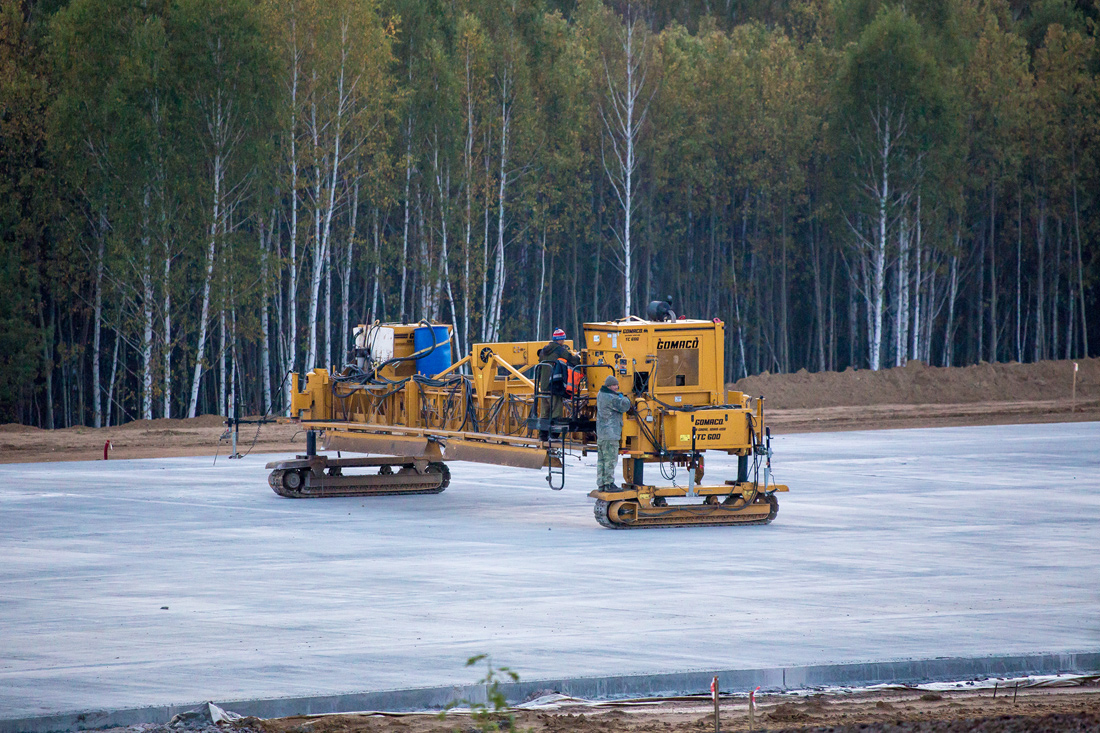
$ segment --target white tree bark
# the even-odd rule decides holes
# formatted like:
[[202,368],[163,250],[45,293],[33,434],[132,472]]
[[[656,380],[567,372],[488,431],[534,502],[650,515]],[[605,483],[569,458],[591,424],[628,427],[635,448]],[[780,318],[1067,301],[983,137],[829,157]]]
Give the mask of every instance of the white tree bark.
[[[485,166],[485,178],[483,210],[483,239],[481,269],[481,338],[483,342],[488,341],[490,319],[489,314],[488,288],[489,274],[489,243],[490,211],[491,169],[490,156],[487,152],[484,156]],[[487,125],[485,151],[491,150],[491,125]]]
[[221,217],[223,164],[220,153],[215,153],[213,161],[212,194],[211,216],[208,235],[203,293],[200,311],[199,332],[192,378],[191,392],[187,416],[193,419],[196,415],[198,397],[204,365],[205,350],[209,315],[211,288],[213,276],[218,226]]
[[270,348],[270,304],[271,300],[270,271],[270,243],[275,220],[275,213],[273,209],[271,217],[271,227],[265,226],[263,215],[259,216],[259,230],[261,261],[262,299],[260,311],[261,323],[261,357],[263,413],[265,416],[270,414],[272,407],[271,361]]
[[488,341],[497,341],[499,336],[502,302],[506,275],[505,252],[505,212],[509,174],[507,169],[509,148],[508,144],[512,111],[511,68],[506,65],[501,76],[501,132],[497,208],[497,237],[495,253],[493,289],[491,297]]
[[406,127],[405,181],[404,194],[404,219],[402,241],[401,277],[399,319],[402,324],[406,321],[406,301],[408,266],[408,239],[410,208],[410,188],[412,168],[411,138],[412,134],[412,118],[410,113]]
[[423,197],[419,179],[415,187],[416,191],[417,230],[419,242],[420,258],[418,265],[420,270],[418,279],[419,291],[419,318],[432,320],[433,316],[432,309],[432,289],[430,285],[431,281],[432,259],[428,244],[428,234],[426,229]]
[[[956,327],[955,318],[955,306],[957,297],[958,275],[958,255],[954,253],[951,255],[949,281],[948,312],[947,322],[945,327],[944,360],[943,366],[953,366],[954,339]],[[956,248],[959,246],[960,234],[955,232]]]
[[351,203],[349,229],[347,243],[344,255],[342,287],[342,313],[340,337],[337,341],[337,351],[336,356],[338,365],[342,363],[349,343],[351,325],[350,320],[351,315],[350,292],[351,275],[353,270],[354,248],[357,229],[357,217],[359,205],[359,176],[357,167],[353,184],[353,193]]
[[[290,200],[291,210],[289,256],[288,260],[287,325],[285,340],[283,370],[284,374],[295,370],[297,351],[297,303],[298,281],[297,243],[298,225],[298,169],[297,134],[298,94],[300,73],[301,51],[298,46],[296,18],[292,18],[289,49],[291,58],[290,69],[290,116],[288,138],[289,145],[288,158],[290,177]],[[284,389],[284,400],[288,417],[291,403],[291,381],[286,379]]]
[[227,351],[226,312],[224,302],[219,310],[218,319],[219,326],[218,369],[218,376],[219,414],[227,416],[231,414],[228,410],[228,397],[226,363]]
[[146,185],[143,196],[142,235],[141,247],[143,260],[141,270],[143,339],[142,344],[142,419],[151,420],[153,399],[152,389],[153,381],[153,286],[151,266],[151,239],[149,227],[150,191]]
[[886,267],[887,227],[887,209],[890,193],[890,184],[889,169],[892,140],[890,133],[890,119],[888,109],[880,135],[882,155],[881,160],[881,188],[877,191],[878,215],[878,237],[872,260],[871,306],[873,323],[870,338],[870,368],[874,371],[879,370],[881,365],[880,351],[882,342],[884,303],[884,282]]
[[372,321],[379,318],[378,304],[380,285],[380,271],[381,267],[380,246],[379,217],[379,209],[375,206],[373,214],[373,232],[374,276],[372,294],[371,307],[369,316]]
[[618,200],[623,216],[623,228],[615,232],[621,251],[620,265],[624,276],[623,287],[623,316],[630,315],[633,290],[632,278],[633,256],[631,233],[632,217],[635,206],[636,173],[638,164],[637,146],[650,104],[641,100],[647,73],[645,36],[641,25],[629,11],[618,39],[623,61],[623,79],[613,80],[611,67],[606,56],[603,60],[607,90],[606,101],[599,106],[600,115],[612,145],[613,160],[609,163],[604,154],[603,166]]
[[1046,357],[1046,337],[1043,310],[1044,312],[1045,258],[1046,224],[1045,207],[1045,199],[1040,195],[1038,203],[1038,208],[1036,230],[1036,242],[1038,271],[1036,279],[1036,306],[1035,310],[1036,324],[1036,336],[1034,346],[1034,361],[1038,361]]
[[1018,226],[1016,272],[1016,310],[1015,333],[1015,345],[1016,361],[1022,363],[1024,359],[1023,355],[1024,349],[1022,337],[1023,324],[1022,317],[1022,198],[1022,193],[1018,185],[1018,217],[1017,222]]
[[[996,270],[995,201],[995,185],[991,180],[990,187],[990,231],[989,242],[990,288],[990,328],[989,363],[996,363],[998,356],[998,310],[997,301],[998,287]],[[979,354],[982,346],[979,342]]]
[[[462,333],[464,338],[472,337],[470,329],[471,298],[470,279],[470,251],[472,244],[473,165],[474,122],[474,99],[472,60],[472,51],[468,42],[465,46],[465,98],[466,132],[463,155],[466,194],[465,201],[465,226],[463,250],[463,320]],[[465,353],[460,346],[459,354]]]
[[855,236],[860,250],[861,268],[868,266],[870,271],[861,270],[865,276],[863,290],[868,320],[867,335],[869,368],[876,371],[881,368],[885,309],[885,282],[887,267],[887,251],[892,223],[891,216],[894,210],[903,211],[911,189],[894,185],[895,163],[899,155],[898,146],[906,133],[905,114],[894,114],[887,104],[868,111],[874,136],[871,152],[865,153],[862,141],[854,135],[861,166],[864,171],[864,181],[861,187],[874,209],[874,233],[870,237],[865,234],[859,222],[848,218],[849,227]]
[[163,403],[163,417],[170,418],[172,414],[172,350],[173,346],[172,325],[172,297],[170,283],[172,259],[172,245],[166,229],[166,222],[164,222],[163,240],[164,260],[162,282],[162,320],[163,332],[162,337]]
[[[451,314],[451,322],[457,326],[458,322],[456,307],[449,269],[449,229],[447,216],[450,185],[450,173],[444,174],[439,164],[439,147],[437,138],[433,151],[433,166],[439,199],[441,236],[441,260],[440,275],[445,283]],[[463,335],[455,328],[456,347],[459,354],[465,353],[463,347]]]
[[[314,190],[314,264],[310,295],[310,335],[306,367],[313,369],[317,360],[317,337],[316,330],[322,270],[327,270],[329,279],[332,273],[328,268],[333,217],[338,205],[337,194],[343,157],[342,148],[346,119],[349,114],[355,83],[348,84],[349,30],[347,18],[341,21],[340,59],[337,70],[335,103],[330,119],[318,120],[317,71],[313,71],[314,95],[311,101],[311,135],[314,146],[315,183]],[[324,134],[332,126],[331,150],[322,148]],[[327,310],[326,329],[330,331],[331,313]],[[325,363],[330,365],[330,355],[326,355]],[[326,336],[326,348],[329,342]]]
[[914,298],[914,308],[911,329],[911,340],[909,348],[909,359],[922,359],[919,348],[920,340],[922,305],[921,297],[923,290],[923,261],[921,207],[921,196],[917,195],[917,199],[915,220],[914,257],[915,268],[914,285],[915,289]]
[[332,289],[332,254],[331,249],[326,247],[324,262],[324,309],[325,313],[324,317],[323,362],[326,368],[332,371],[332,302],[333,298]]
[[[93,417],[94,427],[98,428],[103,426],[103,412],[101,398],[100,350],[101,346],[102,314],[102,291],[105,260],[105,246],[107,221],[105,213],[101,211],[98,218],[98,225],[96,230],[97,244],[97,252],[95,270],[95,290],[92,367],[93,371]],[[109,412],[109,402],[107,408]]]
[[897,282],[895,320],[895,366],[904,366],[906,358],[906,348],[908,332],[909,300],[909,240],[908,219],[904,214],[901,218],[898,237],[899,249],[899,255],[897,263]]
[[114,394],[119,356],[120,343],[122,339],[121,332],[121,324],[116,322],[111,371],[106,402],[105,417],[105,427],[111,427],[111,406],[114,400]]
[[546,261],[546,228],[544,224],[542,231],[542,240],[540,246],[540,273],[538,291],[538,296],[535,321],[536,329],[536,340],[541,341],[543,337],[542,326],[542,308],[545,289]]
[[[218,234],[225,231],[227,186],[225,181],[229,164],[240,136],[233,99],[220,80],[208,93],[204,92],[195,100],[203,113],[208,140],[206,146],[210,161],[211,203],[205,270],[198,342],[196,348],[188,413],[188,417],[195,418],[204,363],[212,283]],[[219,73],[224,74],[225,70],[222,66],[223,40],[219,37],[211,40],[216,55],[214,62],[219,68]]]

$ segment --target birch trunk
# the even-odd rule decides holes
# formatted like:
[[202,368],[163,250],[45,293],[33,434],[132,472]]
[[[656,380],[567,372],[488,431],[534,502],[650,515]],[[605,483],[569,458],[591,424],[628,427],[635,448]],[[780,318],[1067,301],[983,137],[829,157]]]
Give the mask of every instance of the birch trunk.
[[[956,326],[955,319],[955,307],[957,295],[958,273],[958,257],[955,253],[951,255],[947,322],[945,327],[944,366],[953,366],[954,339]],[[961,236],[959,232],[956,232],[955,239],[957,250]]]
[[924,256],[922,244],[921,196],[918,195],[916,208],[914,250],[913,256],[916,269],[914,280],[913,314],[910,329],[909,359],[922,359],[920,351],[920,335],[922,327],[922,294],[924,290],[923,275],[923,260]]
[[[490,202],[491,180],[491,157],[488,153],[484,156],[485,164],[485,193],[483,205],[483,238],[481,272],[481,338],[483,342],[489,340],[489,310],[488,291],[489,269],[489,253]],[[486,134],[486,151],[491,150],[491,129],[487,129]],[[486,127],[491,128],[491,124]]]
[[108,390],[106,406],[106,427],[111,427],[111,406],[114,400],[114,393],[118,362],[119,360],[119,349],[121,340],[120,325],[116,323],[111,372]]
[[1021,318],[1022,312],[1022,192],[1018,184],[1017,192],[1018,200],[1018,234],[1017,239],[1016,296],[1015,344],[1016,361],[1022,363],[1024,348],[1022,337],[1023,322]]
[[273,209],[272,214],[272,224],[271,228],[265,227],[264,217],[260,217],[259,230],[261,257],[262,300],[260,309],[261,325],[261,357],[263,412],[265,416],[271,414],[272,404],[271,365],[270,348],[270,285],[269,262],[271,232],[274,227],[275,213]]
[[466,195],[465,208],[465,227],[463,247],[463,318],[462,333],[468,339],[472,337],[470,329],[471,300],[470,277],[470,252],[472,244],[473,172],[474,115],[473,96],[473,82],[471,50],[467,42],[465,49],[466,134],[464,144],[463,159]]
[[822,277],[822,267],[820,245],[817,235],[816,222],[811,222],[809,232],[814,288],[814,298],[816,329],[815,340],[816,371],[821,372],[826,370],[825,355],[825,313]]
[[406,289],[408,269],[408,237],[410,210],[410,187],[412,167],[411,139],[412,135],[412,119],[410,114],[406,128],[405,180],[404,195],[404,219],[402,241],[401,276],[399,319],[402,323],[406,322]]
[[162,281],[162,324],[163,328],[162,343],[163,393],[163,417],[168,418],[172,417],[172,351],[173,345],[171,308],[172,304],[170,281],[172,258],[171,243],[165,227],[164,236],[164,263]]
[[996,260],[996,248],[995,225],[996,221],[995,210],[995,185],[991,181],[990,188],[990,225],[989,248],[990,284],[990,330],[989,363],[995,363],[998,359],[998,324],[997,320],[998,310],[998,298]]
[[1081,238],[1077,180],[1076,173],[1076,160],[1073,169],[1073,203],[1074,223],[1076,238],[1077,269],[1078,293],[1080,303],[1082,346],[1080,355],[1085,358],[1089,357],[1087,314],[1083,283],[1083,264]]
[[149,229],[150,192],[147,186],[144,191],[142,207],[143,207],[142,240],[141,244],[143,259],[141,272],[143,337],[142,346],[142,419],[152,420],[153,388],[153,286],[151,266],[151,239]]
[[463,347],[463,334],[458,331],[457,327],[458,321],[455,302],[449,270],[449,229],[447,215],[447,200],[449,196],[450,184],[449,172],[445,175],[441,170],[438,158],[439,149],[437,139],[433,152],[433,165],[439,199],[441,242],[441,260],[440,276],[446,284],[447,297],[450,306],[452,323],[456,325],[455,332],[456,347],[459,354],[465,353]]
[[42,341],[43,371],[46,383],[45,387],[46,429],[52,430],[55,426],[54,419],[53,391],[54,353],[54,323],[53,306],[50,307],[49,321],[46,320],[43,311],[42,298],[38,298],[38,307],[39,327],[45,332]]
[[332,256],[330,248],[325,247],[324,268],[325,272],[324,281],[324,339],[323,362],[326,368],[332,371]]
[[[314,368],[317,358],[316,323],[318,312],[321,271],[325,267],[327,283],[331,284],[330,253],[331,226],[337,204],[336,193],[338,186],[345,117],[348,111],[349,98],[345,88],[345,77],[348,52],[347,23],[341,25],[341,58],[337,76],[337,94],[333,120],[324,122],[326,128],[330,123],[334,127],[331,152],[320,152],[322,131],[318,126],[316,98],[311,103],[312,131],[316,169],[314,227],[314,265],[310,297],[310,338],[306,368]],[[330,332],[331,320],[331,311],[326,307],[326,330]],[[329,365],[331,355],[327,353],[325,361]],[[330,343],[326,334],[326,351]],[[330,287],[327,295],[331,298]],[[316,70],[313,75],[316,83]]]
[[357,168],[354,179],[347,246],[345,251],[343,271],[342,288],[341,334],[338,343],[336,355],[338,365],[344,361],[344,354],[347,349],[351,331],[350,318],[351,314],[350,293],[351,276],[353,267],[354,253],[354,246],[357,229],[357,218],[359,199],[359,177]]
[[497,341],[500,330],[500,322],[504,285],[506,276],[505,257],[505,209],[507,197],[508,171],[508,143],[512,110],[511,103],[511,81],[510,68],[506,66],[501,81],[501,131],[497,210],[497,237],[495,253],[493,289],[489,309],[489,326],[488,341]]
[[380,285],[380,244],[379,221],[379,212],[378,207],[375,207],[373,213],[373,226],[374,280],[372,294],[371,307],[369,315],[369,319],[372,323],[374,319],[378,319],[378,309],[377,309]]
[[228,390],[226,365],[227,351],[226,314],[223,300],[223,306],[219,310],[218,322],[219,326],[218,379],[218,396],[219,402],[218,406],[219,414],[227,416],[230,414],[227,409]]
[[542,231],[542,240],[540,248],[540,272],[537,303],[535,320],[536,334],[536,340],[542,341],[542,307],[545,288],[546,260],[546,228],[544,224]]
[[891,152],[890,119],[888,108],[882,135],[882,163],[881,186],[878,192],[878,234],[872,264],[871,302],[872,312],[872,332],[870,336],[870,367],[874,372],[880,369],[884,307],[884,285],[886,262],[888,206],[890,190],[889,168]]
[[899,246],[899,253],[897,267],[895,327],[895,366],[904,366],[906,354],[905,350],[908,333],[909,285],[909,272],[908,268],[909,254],[909,242],[908,219],[903,215],[901,219],[898,238]]
[[[297,45],[296,19],[292,19],[290,46],[291,60],[289,145],[290,197],[290,237],[288,262],[287,323],[283,361],[283,374],[296,370],[297,340],[297,301],[298,279],[297,244],[298,224],[298,178],[297,135],[298,91],[301,53]],[[288,417],[290,414],[292,384],[288,378],[285,382],[283,397]]]
[[97,244],[93,338],[92,369],[93,395],[93,419],[94,427],[98,428],[103,426],[103,411],[101,401],[101,377],[100,359],[102,320],[102,287],[105,261],[106,215],[101,211],[98,218],[98,226],[96,230]]
[[1044,256],[1046,232],[1045,202],[1041,197],[1038,206],[1038,216],[1036,228],[1036,242],[1038,271],[1036,281],[1036,306],[1035,310],[1036,324],[1036,337],[1034,347],[1034,361],[1038,361],[1044,358],[1046,354],[1046,344],[1043,311],[1044,312],[1045,257]]
[[623,216],[623,229],[616,232],[622,254],[623,288],[623,317],[630,315],[633,289],[632,277],[633,251],[631,232],[638,161],[637,146],[648,111],[648,103],[641,103],[641,96],[645,83],[647,69],[645,61],[645,38],[635,38],[640,33],[639,24],[633,20],[633,13],[628,12],[619,44],[624,64],[624,78],[621,88],[612,77],[611,69],[606,57],[603,62],[607,89],[607,104],[601,104],[599,108],[601,119],[612,145],[613,160],[610,166],[604,155],[603,166],[618,200]]
[[211,217],[208,235],[203,293],[200,311],[199,332],[192,378],[191,392],[187,416],[193,419],[196,415],[198,396],[201,382],[209,316],[210,300],[214,266],[218,223],[220,219],[222,177],[223,175],[221,154],[214,153],[214,167]]

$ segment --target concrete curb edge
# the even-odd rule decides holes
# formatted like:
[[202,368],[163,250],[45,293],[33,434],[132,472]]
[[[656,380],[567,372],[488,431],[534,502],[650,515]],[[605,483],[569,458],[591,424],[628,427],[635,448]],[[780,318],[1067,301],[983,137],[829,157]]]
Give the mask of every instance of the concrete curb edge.
[[[793,690],[829,686],[859,686],[887,683],[913,683],[1061,673],[1090,673],[1100,671],[1100,651],[1028,654],[965,658],[946,658],[714,671],[705,671],[539,680],[500,684],[510,703],[518,703],[537,691],[551,690],[578,698],[604,699],[701,693],[709,691],[712,676],[718,674],[721,690],[750,690],[758,686],[768,691]],[[437,710],[457,699],[485,702],[485,688],[479,685],[403,689],[316,696],[214,702],[224,709],[244,715],[266,718],[345,712]],[[165,723],[178,713],[193,709],[203,703],[194,703],[111,710],[75,712],[19,719],[0,719],[0,733],[55,733],[128,726],[143,723]]]

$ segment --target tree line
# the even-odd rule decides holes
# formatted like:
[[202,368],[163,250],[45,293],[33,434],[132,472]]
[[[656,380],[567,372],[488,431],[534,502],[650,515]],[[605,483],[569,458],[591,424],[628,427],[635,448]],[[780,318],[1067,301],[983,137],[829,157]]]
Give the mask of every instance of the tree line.
[[583,322],[643,313],[649,300],[670,297],[676,313],[726,322],[726,375],[899,366],[912,358],[940,365],[1089,356],[1100,346],[1097,132],[1100,128],[1096,5],[1072,0],[743,0],[634,3],[584,0],[0,0],[0,418],[52,428],[232,411],[280,412],[290,388],[287,372],[343,365],[355,323],[370,321],[451,321],[460,353],[484,341],[541,339],[560,326],[578,339]]

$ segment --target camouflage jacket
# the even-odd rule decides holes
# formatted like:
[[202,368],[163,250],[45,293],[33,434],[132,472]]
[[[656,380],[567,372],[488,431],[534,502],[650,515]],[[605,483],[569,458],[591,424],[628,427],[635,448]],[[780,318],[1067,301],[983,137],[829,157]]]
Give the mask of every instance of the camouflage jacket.
[[597,398],[597,410],[596,429],[598,441],[611,440],[620,441],[622,432],[622,415],[631,409],[631,402],[629,398],[622,394],[614,392],[604,385],[599,391]]

